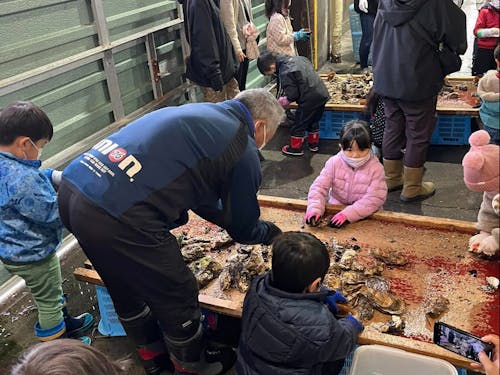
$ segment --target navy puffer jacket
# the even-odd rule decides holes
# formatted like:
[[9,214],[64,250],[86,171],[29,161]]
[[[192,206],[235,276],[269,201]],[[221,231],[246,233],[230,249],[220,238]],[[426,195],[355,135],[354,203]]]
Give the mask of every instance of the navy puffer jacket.
[[238,375],[278,375],[323,374],[328,363],[345,358],[354,349],[361,326],[348,319],[336,319],[323,302],[330,291],[315,293],[288,293],[275,288],[271,284],[271,274],[267,273],[255,278],[245,298],[242,319],[242,332],[239,345],[236,368]]

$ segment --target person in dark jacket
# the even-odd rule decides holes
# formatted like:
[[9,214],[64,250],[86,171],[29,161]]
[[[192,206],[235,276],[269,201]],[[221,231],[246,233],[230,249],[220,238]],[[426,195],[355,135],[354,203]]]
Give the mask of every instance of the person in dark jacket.
[[359,13],[362,33],[359,49],[360,66],[362,70],[368,68],[368,59],[373,38],[373,26],[378,6],[378,0],[354,0],[354,8],[357,13]]
[[319,152],[319,122],[323,114],[326,102],[329,100],[329,93],[323,81],[315,70],[311,63],[307,58],[300,56],[290,56],[274,53],[276,52],[265,52],[257,59],[257,66],[262,75],[277,75],[280,86],[278,92],[282,91],[285,94],[277,100],[286,108],[292,102],[296,102],[298,106],[296,112],[293,126],[291,128],[291,135],[290,144],[283,146],[282,151],[285,155],[301,156],[304,154],[303,147],[306,130],[308,133],[308,146],[310,151],[315,152]]
[[273,244],[272,270],[254,279],[244,301],[242,317],[242,331],[238,348],[236,371],[238,375],[302,375],[334,375],[339,373],[343,366],[344,360],[355,347],[359,333],[363,330],[362,324],[350,315],[340,319],[335,316],[340,310],[335,302],[347,302],[340,293],[320,287],[330,265],[328,252],[324,244],[312,234],[301,232],[287,232],[277,237]]
[[140,118],[100,142],[71,162],[64,171],[59,191],[59,207],[62,222],[77,238],[83,250],[99,273],[111,296],[117,313],[129,337],[134,341],[147,373],[156,374],[170,363],[163,342],[163,335],[173,363],[179,372],[206,374],[222,373],[234,364],[235,356],[231,348],[220,351],[205,349],[200,320],[197,281],[182,259],[177,240],[170,230],[186,223],[189,210],[227,230],[235,241],[250,244],[261,243],[268,244],[282,231],[272,223],[259,220],[260,211],[256,196],[261,180],[261,168],[257,150],[273,136],[284,112],[273,95],[263,88],[241,92],[235,99],[219,103],[198,103],[159,109]]
[[186,77],[198,85],[203,93],[206,102],[218,102],[234,98],[239,91],[236,76],[239,64],[229,36],[220,16],[219,0],[177,0],[182,4],[184,15],[184,23],[187,40],[191,50],[186,69]]
[[[437,95],[443,84],[444,77],[436,50],[440,43],[459,54],[463,54],[467,49],[466,18],[462,10],[454,4],[452,0],[379,0],[379,6],[374,25],[373,54],[374,64],[374,86],[376,93],[383,97],[386,122],[382,150],[387,183],[389,191],[403,189],[399,199],[408,202],[428,198],[435,193],[434,183],[422,181],[428,148],[435,124]],[[435,45],[431,45],[430,39],[435,40]]]

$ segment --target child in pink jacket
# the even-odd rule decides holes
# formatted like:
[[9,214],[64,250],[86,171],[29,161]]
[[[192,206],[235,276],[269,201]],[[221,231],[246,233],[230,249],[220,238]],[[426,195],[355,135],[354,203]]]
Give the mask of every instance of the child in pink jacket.
[[340,145],[342,149],[339,153],[329,159],[318,177],[314,181],[309,190],[307,211],[304,219],[308,225],[317,225],[325,210],[327,199],[329,204],[341,204],[347,206],[342,210],[330,219],[329,225],[338,228],[349,222],[356,222],[371,215],[382,207],[387,197],[387,186],[385,180],[384,168],[377,158],[371,151],[371,136],[369,128],[366,122],[358,120],[354,120],[345,124],[340,133]]

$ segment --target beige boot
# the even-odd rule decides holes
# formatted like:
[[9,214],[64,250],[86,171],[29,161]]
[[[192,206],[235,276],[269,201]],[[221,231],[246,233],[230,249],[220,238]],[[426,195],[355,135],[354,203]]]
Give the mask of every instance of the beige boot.
[[385,177],[387,186],[389,192],[399,190],[403,188],[404,181],[403,180],[403,164],[402,160],[391,160],[383,159],[383,163],[385,172]]
[[418,168],[413,168],[404,166],[404,185],[403,190],[400,196],[400,200],[404,202],[410,202],[425,199],[435,194],[435,185],[431,182],[422,182],[423,175],[424,171],[424,167]]

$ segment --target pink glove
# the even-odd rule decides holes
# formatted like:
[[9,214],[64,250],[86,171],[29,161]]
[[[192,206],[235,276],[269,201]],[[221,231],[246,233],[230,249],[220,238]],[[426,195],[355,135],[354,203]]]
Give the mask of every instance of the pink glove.
[[341,227],[348,222],[347,218],[343,213],[339,212],[331,218],[329,225],[330,226],[335,228],[339,228]]
[[286,98],[288,97],[283,96],[279,98],[278,101],[279,102],[281,106],[285,107],[289,105],[290,103],[288,99]]
[[313,212],[306,212],[305,217],[304,215],[304,220],[307,225],[313,226],[317,226],[321,217],[322,216],[318,214]]

